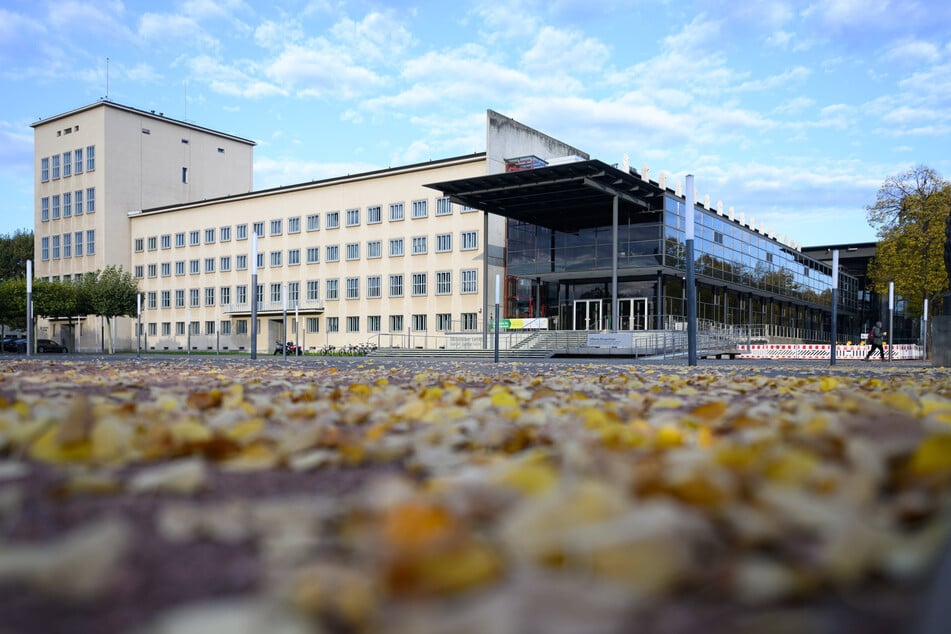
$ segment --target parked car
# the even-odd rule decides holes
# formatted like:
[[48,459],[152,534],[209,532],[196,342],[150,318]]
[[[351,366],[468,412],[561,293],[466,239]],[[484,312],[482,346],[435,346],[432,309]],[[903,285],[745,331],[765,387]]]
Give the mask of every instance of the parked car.
[[4,335],[2,342],[2,351],[7,352],[17,352],[17,346],[16,341],[23,338],[19,335]]

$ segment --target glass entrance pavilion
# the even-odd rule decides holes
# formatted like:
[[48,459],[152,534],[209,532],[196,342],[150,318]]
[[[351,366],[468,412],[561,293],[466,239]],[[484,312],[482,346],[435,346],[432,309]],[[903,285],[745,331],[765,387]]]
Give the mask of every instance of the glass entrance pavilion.
[[[685,200],[680,192],[594,159],[431,184],[459,203],[506,218],[504,318],[546,318],[552,330],[625,330],[680,329],[685,328]],[[701,327],[752,331],[777,340],[829,342],[831,315],[832,267],[804,255],[800,251],[731,216],[698,203],[695,215],[695,261],[697,284],[697,314]],[[858,339],[860,325],[856,321],[858,294],[856,278],[839,271],[838,340]]]

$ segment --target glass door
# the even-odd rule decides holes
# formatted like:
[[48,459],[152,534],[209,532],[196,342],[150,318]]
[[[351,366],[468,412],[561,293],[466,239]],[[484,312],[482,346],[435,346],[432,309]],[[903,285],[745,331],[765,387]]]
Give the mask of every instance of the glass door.
[[603,323],[602,299],[593,299],[591,300],[575,300],[574,305],[574,317],[573,330],[599,330],[603,329]]
[[649,317],[648,310],[648,298],[627,298],[619,300],[619,312],[620,330],[647,330]]

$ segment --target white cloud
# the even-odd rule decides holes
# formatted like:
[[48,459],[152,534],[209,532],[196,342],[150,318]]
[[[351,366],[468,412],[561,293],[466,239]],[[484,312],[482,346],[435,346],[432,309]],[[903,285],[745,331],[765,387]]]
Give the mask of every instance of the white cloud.
[[341,46],[353,50],[359,59],[379,63],[396,63],[414,43],[413,37],[406,27],[391,13],[372,12],[358,22],[346,18],[332,26],[331,33]]
[[610,56],[609,48],[595,38],[585,37],[582,33],[575,31],[568,31],[546,26],[538,33],[532,46],[521,56],[522,63],[526,70],[531,72],[565,74],[580,73],[590,73],[600,71]]
[[286,93],[282,88],[271,83],[256,78],[253,73],[246,72],[232,66],[226,66],[209,56],[199,56],[189,60],[188,65],[192,77],[209,85],[211,89],[220,94],[250,98],[258,98],[285,95]]
[[138,36],[148,43],[162,47],[175,45],[184,41],[200,49],[218,49],[219,41],[208,33],[192,18],[185,15],[149,13],[145,13],[140,18],[138,28]]
[[940,60],[941,54],[938,47],[933,43],[926,41],[911,39],[904,39],[900,41],[892,43],[886,50],[883,55],[886,60],[904,63],[934,63]]
[[351,99],[375,89],[383,83],[383,79],[372,70],[354,62],[347,51],[333,46],[321,38],[309,42],[305,45],[291,45],[285,48],[277,58],[270,62],[266,70],[267,76],[287,90],[296,90],[300,96],[338,99]]
[[362,162],[326,162],[302,160],[298,157],[278,157],[256,156],[254,162],[255,190],[266,189],[337,177],[347,174],[356,174],[381,169],[380,165]]
[[289,20],[278,22],[267,20],[258,25],[254,32],[254,40],[261,47],[274,50],[279,50],[289,43],[295,44],[300,42],[304,39],[305,34],[300,24],[294,20]]

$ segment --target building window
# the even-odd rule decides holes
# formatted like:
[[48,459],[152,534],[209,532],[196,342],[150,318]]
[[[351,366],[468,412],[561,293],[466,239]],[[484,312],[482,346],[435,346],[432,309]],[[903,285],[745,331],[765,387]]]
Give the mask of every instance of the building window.
[[300,233],[300,216],[296,217],[292,217],[288,218],[287,227],[288,234],[293,234]]
[[219,290],[219,296],[221,304],[225,306],[230,305],[231,301],[231,287],[227,286],[222,286]]
[[181,169],[181,182],[186,185],[189,181],[188,180],[188,168],[183,166]]
[[446,295],[451,294],[452,290],[451,277],[451,271],[441,271],[436,273],[436,295]]
[[258,236],[259,238],[264,237],[264,221],[254,222],[252,228],[252,232]]
[[451,314],[445,313],[439,313],[436,315],[437,321],[436,330],[443,332],[448,332],[452,330],[451,318]]
[[175,289],[175,302],[176,308],[183,308],[185,305],[185,293],[184,289]]
[[403,241],[402,237],[397,239],[390,239],[389,244],[389,253],[390,257],[396,257],[403,256],[404,252]]
[[247,233],[248,228],[247,224],[240,224],[236,226],[236,240],[246,240],[248,237],[248,231]]
[[205,287],[205,306],[215,306],[215,287]]
[[223,272],[231,271],[231,256],[220,256],[219,263],[219,270]]
[[87,255],[95,255],[95,230],[86,230],[86,251]]
[[412,296],[422,296],[427,294],[427,273],[412,273]]
[[339,228],[339,211],[333,211],[331,212],[327,212],[326,217],[326,221],[325,225],[327,229],[334,229]]
[[403,297],[403,274],[391,274],[389,277],[389,297]]
[[428,249],[428,245],[427,236],[416,236],[412,238],[412,254],[415,255],[422,254],[426,254]]
[[307,300],[311,302],[318,301],[320,296],[319,289],[319,280],[308,280],[306,286]]
[[381,276],[371,276],[367,277],[367,282],[366,297],[373,299],[382,297],[381,290]]
[[52,217],[54,220],[60,218],[60,203],[61,197],[57,194],[52,196]]
[[84,213],[83,202],[83,190],[76,190],[74,193],[74,212],[76,216],[80,216]]
[[452,249],[452,234],[448,233],[444,234],[437,234],[436,239],[436,252],[441,253],[450,252]]
[[236,299],[238,305],[244,305],[248,303],[248,289],[247,285],[237,285],[236,288]]
[[270,301],[275,304],[281,303],[282,299],[282,287],[281,283],[271,283],[270,288]]
[[347,328],[347,332],[360,332],[360,318],[357,316],[348,316],[346,319]]
[[282,227],[283,223],[281,219],[270,220],[270,236],[277,236],[283,234]]
[[200,231],[196,230],[189,231],[189,246],[196,246],[200,244]]
[[308,247],[306,251],[307,263],[310,264],[314,264],[319,262],[319,247]]
[[189,307],[198,307],[200,304],[200,290],[197,288],[190,288],[189,291]]
[[185,261],[175,261],[175,274],[180,276],[185,274]]
[[282,259],[283,251],[272,251],[270,254],[270,267],[278,267],[282,266]]
[[178,248],[185,246],[185,232],[180,232],[175,234],[175,246]]
[[185,335],[185,322],[183,321],[177,321],[176,324],[176,335],[181,336]]
[[83,172],[83,149],[76,149],[74,152],[74,158],[75,172],[77,175]]
[[231,239],[231,226],[223,226],[219,228],[219,242],[229,242]]
[[93,213],[96,211],[95,204],[95,188],[86,188],[86,213]]
[[235,335],[248,335],[248,320],[241,319],[235,321]]
[[50,201],[49,197],[42,197],[41,200],[41,221],[45,222],[49,221],[50,217]]
[[171,249],[171,234],[165,234],[160,237],[161,249]]
[[437,199],[436,215],[439,216],[447,215],[451,215],[452,211],[452,206],[451,201],[449,197],[441,197]]
[[461,273],[462,277],[461,282],[461,294],[472,294],[478,292],[477,275],[477,270],[473,269],[462,270]]
[[204,244],[213,244],[215,241],[215,228],[209,228],[204,230]]
[[296,282],[288,282],[287,287],[288,299],[289,305],[293,306],[297,306],[299,304],[300,296],[300,283],[295,281]]
[[49,237],[41,237],[41,260],[46,261],[50,259],[50,242]]
[[346,260],[355,260],[359,259],[360,255],[360,243],[347,243],[346,246]]
[[477,313],[466,312],[461,314],[462,322],[462,330],[477,330],[478,326],[477,317]]
[[382,222],[381,211],[381,206],[372,206],[367,208],[367,224],[376,224]]
[[243,254],[235,255],[235,266],[236,270],[246,270],[248,267],[247,260],[248,256]]
[[74,252],[76,257],[79,257],[83,255],[83,231],[79,231],[74,233]]
[[325,260],[328,262],[334,262],[339,261],[339,245],[328,245],[326,248],[326,256]]
[[374,241],[367,241],[367,259],[379,258],[381,257],[382,245],[381,241],[378,240]]
[[71,243],[72,233],[66,233],[62,235],[63,247],[63,257],[66,258],[72,257]]
[[205,321],[205,335],[215,335],[215,322],[210,320]]
[[307,231],[315,231],[319,230],[320,226],[319,219],[319,214],[311,214],[306,217]]
[[389,221],[402,221],[404,218],[404,207],[403,203],[393,203],[389,205]]
[[307,332],[311,333],[315,333],[319,332],[319,318],[315,317],[309,317],[306,321],[306,326]]
[[327,300],[339,300],[339,280],[335,278],[326,280],[325,291]]
[[138,279],[142,279],[144,276],[144,269],[143,265],[135,265],[133,269],[133,276]]
[[60,259],[60,241],[61,239],[59,235],[53,235],[52,238],[52,260]]
[[153,251],[157,249],[157,237],[153,236],[149,236],[147,240],[148,247],[147,247],[149,251]]
[[171,262],[164,262],[160,264],[161,268],[161,277],[171,277]]
[[86,171],[93,171],[95,168],[95,146],[86,146]]
[[346,299],[359,299],[359,278],[355,277],[348,277],[345,282],[346,288]]
[[461,250],[473,250],[478,248],[477,231],[467,231],[461,233]]
[[339,317],[328,317],[327,322],[327,331],[331,333],[335,333],[339,331]]
[[427,200],[418,200],[412,202],[412,216],[414,219],[427,217],[428,211]]
[[371,315],[367,317],[367,322],[368,332],[381,332],[381,317],[378,315]]
[[60,179],[60,157],[58,154],[52,156],[52,179]]
[[66,192],[62,194],[63,208],[63,217],[67,218],[72,216],[72,204],[71,199],[72,195],[71,192]]
[[230,335],[232,330],[232,324],[230,320],[221,320],[219,324],[220,332],[223,335]]
[[210,257],[205,259],[204,264],[204,269],[205,273],[213,273],[215,270],[215,257]]
[[351,227],[360,225],[360,209],[347,209],[346,212],[346,226]]
[[412,314],[412,331],[423,332],[427,330],[427,315],[423,314]]
[[50,179],[50,160],[47,156],[41,159],[41,182],[48,182]]
[[148,273],[147,274],[149,278],[153,278],[157,277],[157,268],[156,264],[148,264],[147,269]]
[[189,273],[194,275],[200,273],[200,259],[190,259],[189,262]]
[[163,290],[161,293],[161,308],[166,309],[171,308],[171,292],[167,290]]
[[403,315],[389,315],[389,332],[403,332]]
[[134,251],[137,252],[142,252],[144,249],[144,240],[141,238],[136,238],[134,241]]
[[289,249],[288,252],[288,265],[292,266],[300,264],[300,249]]
[[67,177],[71,176],[72,172],[72,163],[71,161],[72,155],[71,151],[66,151],[68,152],[63,153],[63,177]]
[[264,254],[265,253],[261,252],[256,254],[256,267],[261,270],[264,266]]

